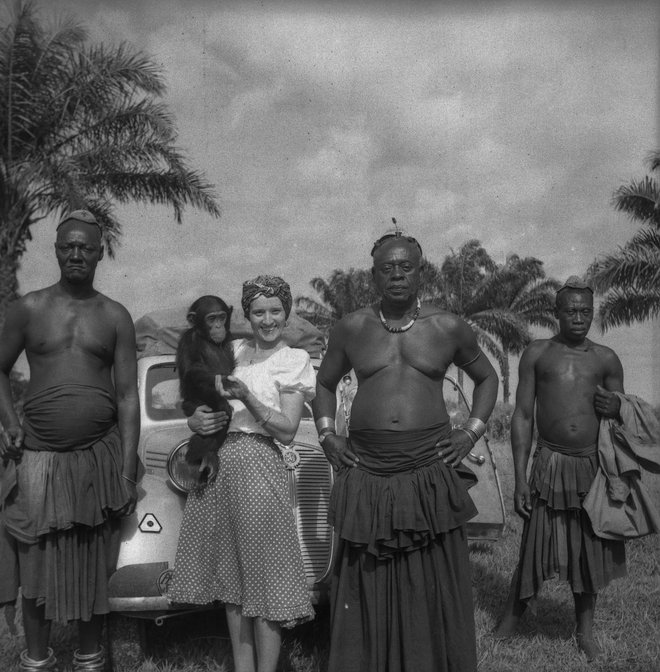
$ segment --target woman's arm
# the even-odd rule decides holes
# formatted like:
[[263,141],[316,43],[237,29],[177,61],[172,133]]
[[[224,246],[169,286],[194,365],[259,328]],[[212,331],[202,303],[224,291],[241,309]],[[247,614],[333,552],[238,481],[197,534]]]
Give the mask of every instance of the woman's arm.
[[302,414],[304,399],[302,393],[295,391],[281,391],[280,396],[281,411],[269,407],[257,399],[242,381],[234,376],[229,376],[222,384],[221,394],[226,397],[241,400],[258,423],[268,434],[282,443],[287,444],[293,440],[299,425]]

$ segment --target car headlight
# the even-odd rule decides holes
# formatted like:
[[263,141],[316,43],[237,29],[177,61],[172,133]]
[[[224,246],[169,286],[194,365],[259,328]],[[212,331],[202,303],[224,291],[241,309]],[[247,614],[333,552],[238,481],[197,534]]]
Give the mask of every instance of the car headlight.
[[185,440],[172,450],[168,457],[167,464],[167,471],[171,482],[177,489],[184,493],[188,493],[199,485],[199,464],[192,464],[187,461],[186,456],[188,450],[189,440]]

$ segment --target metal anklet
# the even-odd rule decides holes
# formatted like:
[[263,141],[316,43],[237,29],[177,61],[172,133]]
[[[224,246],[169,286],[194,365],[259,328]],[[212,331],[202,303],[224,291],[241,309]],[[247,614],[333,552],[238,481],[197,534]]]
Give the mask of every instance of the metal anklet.
[[105,655],[104,648],[101,646],[98,652],[90,654],[81,654],[78,649],[74,651],[73,664],[73,672],[102,672],[105,668]]
[[27,648],[20,653],[20,659],[19,670],[22,672],[49,671],[54,670],[57,660],[54,655],[53,648],[47,648],[48,657],[42,660],[36,661],[30,658],[27,653]]

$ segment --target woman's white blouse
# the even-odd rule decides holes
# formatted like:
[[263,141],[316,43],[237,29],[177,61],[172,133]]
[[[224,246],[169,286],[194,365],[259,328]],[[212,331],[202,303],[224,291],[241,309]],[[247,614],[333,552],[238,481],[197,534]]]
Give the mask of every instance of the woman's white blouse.
[[[236,365],[233,375],[243,381],[255,397],[269,408],[281,412],[280,393],[295,391],[301,393],[305,401],[311,401],[315,395],[315,373],[308,354],[305,350],[284,346],[278,349],[267,359],[250,363],[256,354],[253,342],[246,339],[241,339],[232,342]],[[229,427],[230,432],[258,433],[268,435],[267,431],[259,425],[254,417],[241,400],[229,400],[234,412]]]

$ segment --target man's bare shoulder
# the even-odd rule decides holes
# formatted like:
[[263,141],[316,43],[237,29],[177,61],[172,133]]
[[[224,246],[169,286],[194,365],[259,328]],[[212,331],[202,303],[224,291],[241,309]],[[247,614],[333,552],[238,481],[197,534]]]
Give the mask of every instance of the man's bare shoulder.
[[422,324],[426,323],[431,325],[435,328],[450,332],[459,331],[466,329],[471,329],[467,322],[457,314],[450,312],[428,303],[424,303],[420,312],[419,321],[420,319]]
[[615,351],[611,348],[602,344],[596,343],[590,340],[588,340],[589,346],[597,357],[602,360],[605,361],[619,362],[619,358]]
[[375,307],[370,305],[347,314],[337,321],[333,327],[333,331],[336,333],[350,333],[357,329],[359,329],[368,321],[372,321],[376,315]]
[[555,343],[554,339],[535,339],[524,349],[522,357],[523,357],[527,360],[536,360],[552,348]]
[[129,321],[132,325],[132,318],[129,312],[123,304],[101,293],[98,293],[96,299],[101,305],[104,311],[118,320],[125,321]]
[[51,305],[56,293],[56,285],[52,285],[41,289],[31,291],[13,301],[10,305],[8,311],[12,314],[21,314],[28,315],[36,311],[41,311]]

